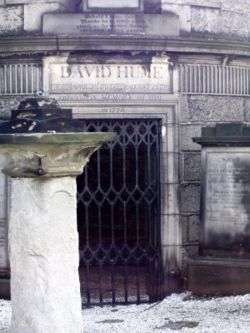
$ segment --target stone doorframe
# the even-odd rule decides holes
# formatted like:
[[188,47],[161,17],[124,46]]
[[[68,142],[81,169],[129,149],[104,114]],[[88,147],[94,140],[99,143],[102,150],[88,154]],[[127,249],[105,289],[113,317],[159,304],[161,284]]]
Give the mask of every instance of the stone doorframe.
[[160,165],[161,173],[160,177],[161,195],[161,242],[164,266],[167,273],[175,274],[179,275],[182,267],[182,243],[180,219],[179,206],[179,161],[178,138],[178,122],[179,106],[177,97],[167,96],[168,101],[161,103],[156,103],[149,105],[120,105],[77,106],[73,106],[73,117],[76,119],[125,119],[134,118],[132,119],[153,118],[160,119],[162,123],[162,134],[160,152]]
[[165,274],[169,274],[179,276],[182,270],[182,232],[180,223],[179,200],[179,137],[178,128],[179,110],[178,95],[165,95],[164,102],[155,102],[149,105],[144,105],[140,103],[136,105],[123,105],[121,104],[92,106],[88,105],[81,106],[81,105],[74,106],[74,101],[72,105],[60,103],[61,107],[72,107],[73,111],[73,117],[76,119],[109,119],[140,118],[151,118],[160,119],[162,124],[162,132],[160,152],[160,165],[161,173],[160,177],[161,195],[161,239],[162,255]]
[[[66,54],[55,57],[46,57],[43,61],[43,87],[45,95],[49,95],[57,99],[61,107],[69,108],[73,108],[73,118],[78,119],[102,119],[157,118],[161,120],[162,124],[162,131],[160,164],[161,172],[160,178],[161,192],[161,241],[163,262],[165,269],[165,273],[178,276],[182,270],[182,234],[180,222],[179,201],[179,130],[179,106],[178,83],[178,68],[169,63],[169,57],[165,55],[153,58],[151,63],[161,66],[163,70],[162,80],[156,82],[162,84],[166,93],[160,90],[152,91],[145,89],[138,91],[123,92],[110,89],[106,93],[93,90],[85,93],[84,90],[79,92],[73,90],[69,91],[67,84],[62,90],[54,91],[52,85],[53,79],[52,74],[54,70],[57,78],[60,70],[55,66],[52,70],[53,64],[67,64],[68,59]],[[74,84],[82,84],[77,78]],[[97,83],[101,83],[100,79]]]

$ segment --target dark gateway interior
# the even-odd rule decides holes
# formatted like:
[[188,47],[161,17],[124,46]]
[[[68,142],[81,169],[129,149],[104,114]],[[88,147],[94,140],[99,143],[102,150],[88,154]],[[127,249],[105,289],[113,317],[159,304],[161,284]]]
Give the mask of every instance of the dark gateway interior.
[[82,175],[77,178],[78,204],[77,212],[80,249],[80,277],[82,298],[85,305],[112,303],[137,303],[154,301],[161,298],[161,261],[160,238],[160,175],[159,168],[160,146],[160,121],[156,119],[139,119],[114,120],[83,120],[83,130],[94,132],[103,131],[116,132],[118,137],[115,141],[106,143],[92,156]]

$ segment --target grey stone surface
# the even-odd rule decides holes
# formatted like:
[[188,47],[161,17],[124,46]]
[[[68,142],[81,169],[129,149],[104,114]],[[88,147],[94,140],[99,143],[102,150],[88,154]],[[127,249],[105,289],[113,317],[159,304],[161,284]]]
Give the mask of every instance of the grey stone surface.
[[199,240],[199,233],[200,219],[199,215],[190,215],[188,218],[188,228],[187,232],[188,236],[188,241],[190,242],[194,242]]
[[164,2],[162,4],[162,8],[163,12],[165,11],[169,11],[174,13],[178,15],[179,16],[180,26],[180,30],[183,32],[190,32],[191,30],[191,7],[188,5],[182,5],[175,3],[174,4],[172,0],[172,3],[168,3]]
[[187,236],[188,230],[188,217],[190,216],[186,215],[182,215],[180,219],[181,223],[182,233],[182,242],[183,244],[187,244],[188,242],[188,234]]
[[200,220],[200,219],[199,215],[195,214],[191,215],[192,214],[188,215],[185,215],[181,216],[182,232],[182,240],[184,244],[189,244],[200,241],[199,240]]
[[98,0],[88,0],[87,6],[88,4],[88,9],[92,9],[105,8],[103,9],[111,8],[115,9],[115,8],[119,9],[130,8],[135,9],[139,9],[140,5],[140,1],[138,0],[121,0],[117,1],[103,0],[102,1]]
[[31,179],[18,178],[12,179],[11,198],[11,206],[9,234],[11,273],[11,288],[12,316],[10,332],[20,332],[32,333],[36,332],[59,333],[64,331],[68,333],[82,333],[81,299],[78,272],[79,259],[78,244],[78,234],[76,228],[76,217],[74,213],[76,208],[76,184],[74,176],[49,178],[45,181]]
[[199,254],[199,249],[198,242],[195,246],[195,244],[189,244],[185,246],[185,248],[186,254],[188,258],[194,258],[198,256]]
[[249,183],[250,175],[249,169],[250,165],[250,156],[249,147],[209,147],[202,150],[204,174],[204,181],[206,185],[203,189],[203,196],[204,200],[202,204],[203,214],[203,224],[202,245],[204,249],[217,249],[232,252],[236,255],[243,255],[250,252],[249,240],[250,238],[250,211],[249,207],[250,195],[250,187]]
[[180,131],[179,135],[180,141],[180,150],[187,151],[191,150],[192,151],[198,151],[201,149],[199,145],[193,142],[192,139],[193,137],[200,136],[201,132],[201,125],[187,124],[183,124],[181,125],[180,126]]
[[244,121],[244,98],[240,97],[233,97],[229,96],[225,97],[221,96],[210,96],[194,95],[192,96],[182,96],[180,103],[180,115],[181,121],[186,122],[191,122],[224,121]]
[[51,61],[50,65],[49,80],[50,93],[55,94],[78,94],[82,95],[82,93],[102,93],[106,94],[111,93],[151,93],[152,91],[156,93],[171,93],[171,77],[169,68],[168,59],[163,57],[161,58],[154,57],[151,64],[124,64],[120,63],[112,64],[104,64],[100,63],[88,64],[76,64],[68,65],[65,59],[65,63],[55,62]]
[[34,177],[47,178],[71,175],[77,176],[81,174],[83,165],[93,152],[102,145],[106,141],[114,140],[114,133],[105,132],[99,133],[89,132],[67,133],[31,133],[9,134],[0,134],[0,159],[1,169],[3,173],[11,177]]
[[184,213],[190,213],[199,212],[200,206],[200,184],[196,183],[192,183],[188,184],[182,184],[181,189],[181,212]]
[[185,181],[195,181],[200,180],[201,172],[201,157],[200,153],[196,153],[192,152],[188,153],[189,152],[185,152],[183,156],[182,166],[183,170],[183,174],[182,172],[184,182]]
[[230,258],[227,259],[223,258],[219,259],[207,258],[200,257],[193,260],[188,263],[188,289],[195,294],[202,295],[228,295],[245,294],[250,292],[250,285],[249,281],[250,269],[249,260],[237,260]]
[[245,13],[236,11],[234,11],[232,7],[230,11],[210,8],[192,7],[191,12],[191,22],[192,30],[194,31],[207,33],[224,34],[237,36],[248,37],[250,27],[249,12],[245,11]]
[[[11,289],[12,315],[10,332],[20,332],[32,333],[36,332],[59,333],[64,331],[68,333],[82,333],[81,299],[78,273],[79,259],[78,235],[76,225],[76,175],[80,175],[91,154],[104,142],[115,137],[110,133],[30,133],[12,135],[0,134],[0,169],[12,177],[9,222],[9,248],[11,271]],[[34,166],[43,169],[48,177],[44,179],[41,173],[34,175]]]
[[244,100],[244,120],[248,122],[250,122],[250,98],[248,97],[247,96]]
[[45,3],[41,3],[35,2],[37,3],[33,3],[24,6],[24,30],[28,32],[32,32],[39,31],[42,29],[42,15],[48,12],[57,12],[62,8],[58,2]]
[[214,0],[205,0],[201,1],[197,0],[177,0],[173,1],[169,0],[164,0],[162,3],[162,9],[172,11],[180,16],[180,26],[182,31],[186,33],[193,31],[201,33],[207,33],[234,36],[239,36],[244,38],[248,38],[249,30],[250,2],[243,0],[236,1],[232,0],[224,0],[220,1]]
[[43,34],[65,34],[88,35],[102,34],[105,35],[111,34],[126,35],[140,35],[179,36],[179,21],[177,15],[170,13],[162,15],[154,14],[115,14],[103,13],[99,14],[93,13],[94,14],[89,13],[87,14],[61,14],[57,15],[53,14],[45,14],[43,20]]
[[23,7],[19,5],[16,6],[0,7],[0,35],[2,35],[10,33],[21,33],[23,29],[24,20]]
[[247,0],[236,0],[238,1],[232,0],[220,0],[221,5],[221,9],[227,11],[242,13],[242,14],[247,15],[249,12],[250,6],[250,2]]

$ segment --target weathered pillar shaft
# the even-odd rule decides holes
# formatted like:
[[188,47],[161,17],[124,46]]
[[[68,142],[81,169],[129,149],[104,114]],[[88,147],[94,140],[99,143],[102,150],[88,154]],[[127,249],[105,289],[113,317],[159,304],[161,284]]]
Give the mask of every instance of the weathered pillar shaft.
[[11,327],[11,333],[81,333],[83,329],[80,291],[78,273],[79,258],[78,245],[78,237],[76,225],[76,182],[75,177],[67,176],[42,179],[38,178],[12,178],[11,203],[12,208],[10,218],[9,236],[11,271],[11,284],[12,306],[13,311]]
[[[83,327],[81,309],[81,300],[78,270],[79,260],[79,254],[76,211],[76,176],[82,173],[83,168],[93,152],[100,147],[103,142],[113,139],[114,133],[70,133],[42,133],[0,134],[0,169],[8,176],[12,177],[10,220],[9,231],[10,262],[11,272],[11,290],[12,308],[11,333],[82,333]],[[45,109],[44,113],[50,113]],[[7,127],[12,125],[8,123]]]

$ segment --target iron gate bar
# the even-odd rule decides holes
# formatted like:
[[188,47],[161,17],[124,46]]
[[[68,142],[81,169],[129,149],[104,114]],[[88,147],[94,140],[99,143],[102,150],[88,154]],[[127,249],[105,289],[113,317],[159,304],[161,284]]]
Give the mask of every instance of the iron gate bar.
[[161,271],[160,216],[160,170],[159,166],[160,152],[160,132],[161,124],[159,119],[141,119],[103,120],[83,120],[83,131],[113,131],[118,133],[116,141],[105,143],[102,148],[93,155],[81,176],[77,178],[78,194],[78,226],[80,237],[80,275],[83,298],[83,303],[88,306],[95,304],[123,304],[149,302],[161,299]]

